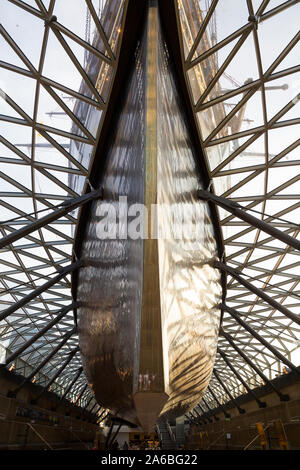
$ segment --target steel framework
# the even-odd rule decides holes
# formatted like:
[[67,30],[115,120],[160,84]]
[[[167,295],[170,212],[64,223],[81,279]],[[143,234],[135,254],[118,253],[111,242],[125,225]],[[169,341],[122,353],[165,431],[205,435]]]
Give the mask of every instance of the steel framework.
[[[174,0],[184,76],[201,144],[198,154],[204,156],[211,183],[209,193],[201,194],[217,204],[225,251],[223,259],[215,262],[228,274],[227,293],[214,373],[206,393],[195,412],[197,416],[187,415],[189,420],[205,422],[215,416],[214,409],[221,407],[228,418],[224,403],[250,392],[260,408],[266,405],[252,391],[263,383],[269,383],[282,401],[287,399],[271,381],[287,367],[296,370],[300,363],[299,309],[299,232],[300,228],[299,173],[299,80],[300,72],[298,19],[300,14],[299,0],[291,0],[273,3],[269,0],[243,0],[229,3],[223,0]],[[73,14],[57,0],[2,0],[3,22],[0,26],[1,40],[1,102],[3,109],[0,119],[1,132],[0,141],[1,268],[0,291],[0,356],[2,365],[45,387],[44,392],[50,388],[61,398],[66,398],[92,413],[107,413],[97,405],[82,373],[77,334],[74,325],[70,272],[80,268],[80,261],[74,260],[73,245],[80,208],[70,205],[91,192],[89,177],[118,66],[128,0],[107,0],[102,11],[97,11],[94,0],[72,2]],[[91,112],[98,117],[92,126],[83,116]],[[106,9],[112,9],[110,28],[104,21]],[[94,34],[86,34],[86,15]],[[89,66],[97,62],[97,74]]]

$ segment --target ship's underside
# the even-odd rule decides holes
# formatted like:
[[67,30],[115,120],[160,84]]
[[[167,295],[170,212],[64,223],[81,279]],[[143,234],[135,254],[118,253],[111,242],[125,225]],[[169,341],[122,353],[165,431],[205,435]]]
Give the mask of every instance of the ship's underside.
[[155,2],[148,9],[145,27],[136,45],[134,62],[123,90],[122,102],[115,117],[104,169],[93,177],[97,187],[103,188],[103,198],[93,202],[86,217],[87,222],[80,248],[84,266],[79,272],[77,285],[78,321],[81,354],[88,381],[99,403],[116,415],[149,429],[154,425],[159,415],[172,419],[185,414],[199,402],[209,382],[215,358],[220,317],[219,305],[222,293],[219,271],[212,266],[218,256],[216,229],[208,203],[197,198],[197,191],[205,187],[204,170],[199,157],[200,151],[194,147],[189,123],[184,111],[173,65],[163,34],[158,11]]

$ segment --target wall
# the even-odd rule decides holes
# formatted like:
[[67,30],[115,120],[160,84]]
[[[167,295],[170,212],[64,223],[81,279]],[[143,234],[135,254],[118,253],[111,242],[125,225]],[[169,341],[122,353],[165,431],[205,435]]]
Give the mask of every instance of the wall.
[[[300,450],[300,393],[299,380],[295,376],[292,383],[287,383],[284,387],[280,387],[281,392],[289,395],[291,401],[280,402],[279,397],[274,392],[265,394],[259,393],[260,400],[267,403],[267,408],[259,408],[256,402],[250,399],[239,405],[246,410],[246,414],[240,414],[236,408],[231,407],[227,407],[226,411],[230,413],[231,417],[229,421],[225,419],[224,415],[221,411],[216,414],[220,421],[216,421],[212,418],[212,422],[205,425],[198,426],[192,425],[190,429],[188,440],[186,444],[186,448],[193,449],[234,449],[239,450],[244,448],[258,433],[256,427],[256,422],[262,422],[264,427],[269,426],[269,431],[265,433],[269,439],[269,445],[271,449],[279,449],[279,442],[273,426],[274,421],[280,419],[284,427],[289,445],[289,449],[295,449]],[[260,449],[260,442],[258,438],[251,447],[251,449]],[[226,440],[226,433],[231,435],[230,440]],[[200,436],[200,432],[204,433],[203,441]]]
[[0,382],[0,450],[21,449],[49,449],[49,446],[53,448],[75,448],[84,449],[92,446],[94,439],[96,430],[100,427],[88,421],[92,416],[85,414],[77,407],[68,406],[66,401],[60,404],[54,412],[54,408],[57,404],[54,394],[46,393],[39,401],[36,407],[29,402],[40,392],[40,387],[29,383],[21,389],[16,398],[8,398],[6,393],[10,390],[14,390],[18,384],[19,378],[13,374],[6,371],[1,371]]

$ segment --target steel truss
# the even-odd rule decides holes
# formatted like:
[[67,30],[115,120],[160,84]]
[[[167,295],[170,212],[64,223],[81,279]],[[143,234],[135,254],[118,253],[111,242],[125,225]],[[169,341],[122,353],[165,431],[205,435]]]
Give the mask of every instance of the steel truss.
[[[127,2],[122,0],[107,2],[102,11],[97,11],[92,0],[80,0],[73,5],[75,17],[89,17],[94,30],[91,38],[85,35],[85,21],[74,27],[68,23],[69,14],[56,0],[36,1],[34,6],[20,0],[5,0],[6,17],[0,27],[3,44],[0,66],[5,79],[1,84],[1,97],[6,106],[0,117],[0,124],[3,128],[0,138],[1,218],[0,227],[1,241],[0,327],[2,366],[24,376],[23,383],[9,394],[14,397],[26,383],[33,382],[43,386],[35,400],[36,404],[44,393],[50,390],[56,393],[59,399],[54,409],[66,398],[85,412],[97,415],[102,408],[96,403],[82,370],[77,331],[74,325],[73,309],[77,306],[71,296],[70,273],[81,267],[81,261],[73,258],[73,243],[79,211],[82,205],[102,195],[100,190],[95,191],[89,185],[89,173],[98,141],[117,67]],[[53,53],[61,58],[60,68],[68,63],[67,75],[79,78],[78,86],[68,86],[58,66],[56,71],[49,57]],[[32,106],[30,110],[22,102],[17,83],[24,79],[27,95],[32,89]],[[57,106],[58,112],[45,114],[64,116],[54,124],[42,122],[39,116]],[[24,40],[20,41],[15,25],[27,29],[32,41],[27,50]],[[92,128],[83,116],[92,111],[97,114],[98,124]],[[88,69],[93,61],[97,62],[97,76],[93,75]],[[78,190],[71,189],[70,178],[78,178]],[[108,26],[102,22],[108,11],[113,22]],[[89,154],[89,161],[83,162],[83,153]],[[85,67],[79,51],[84,51]],[[19,142],[28,142],[25,146]]]
[[[230,6],[221,0],[177,0],[176,9],[184,76],[202,147],[201,152],[206,162],[211,183],[208,191],[199,190],[199,198],[208,200],[217,207],[224,240],[224,259],[215,261],[215,265],[227,274],[227,299],[221,306],[224,315],[218,345],[215,369],[209,388],[200,403],[201,417],[207,419],[212,411],[229,402],[234,408],[237,397],[249,393],[260,408],[268,405],[257,398],[254,388],[268,383],[281,400],[289,399],[271,382],[277,375],[291,371],[298,376],[300,363],[299,346],[300,299],[299,294],[299,219],[299,127],[299,63],[295,55],[300,39],[299,27],[290,28],[292,16],[300,13],[299,1],[284,1],[274,7],[271,0],[257,1],[247,0]],[[287,27],[276,38],[279,29],[273,26],[279,22]],[[232,31],[228,33],[230,24],[234,25]]]
[[[218,20],[223,15],[224,0],[175,0],[183,70],[202,147],[198,152],[204,156],[211,181],[210,192],[199,193],[218,205],[219,216],[224,240],[224,258],[215,264],[228,274],[227,297],[222,307],[224,313],[214,372],[202,402],[186,417],[194,423],[218,420],[214,408],[221,408],[227,418],[226,404],[229,400],[242,412],[236,398],[248,392],[261,408],[267,405],[257,397],[254,388],[268,383],[281,400],[289,399],[272,382],[277,373],[282,373],[283,364],[298,373],[296,352],[299,345],[299,254],[300,204],[296,186],[299,182],[299,113],[299,91],[291,85],[299,79],[300,68],[293,55],[299,44],[300,32],[293,29],[291,18],[299,17],[299,1],[289,0],[273,8],[270,0],[239,2],[241,11],[231,9],[230,16],[242,18],[229,35],[217,30]],[[74,259],[72,250],[81,199],[92,193],[89,183],[89,176],[117,69],[128,0],[108,0],[105,7],[113,9],[111,30],[103,22],[104,12],[97,12],[91,0],[77,0],[78,14],[87,10],[95,30],[92,40],[85,36],[85,20],[72,25],[55,0],[35,0],[36,6],[19,0],[4,0],[15,23],[22,17],[40,51],[35,55],[27,53],[13,24],[5,20],[0,27],[5,52],[0,64],[4,77],[11,77],[12,85],[0,91],[5,103],[5,112],[0,115],[0,123],[4,130],[0,138],[1,220],[1,298],[0,329],[3,366],[24,376],[22,386],[31,380],[43,386],[40,396],[51,388],[61,400],[67,398],[91,413],[106,417],[106,412],[95,401],[83,374],[72,310],[76,306],[72,300],[69,274],[74,269],[80,269],[80,261]],[[67,61],[70,73],[79,76],[78,87],[71,85],[49,59],[52,50]],[[50,106],[55,105],[68,124],[57,118],[55,124],[40,122],[46,95]],[[24,103],[16,85],[21,79],[32,87],[32,107]],[[81,116],[82,108],[86,116],[90,110],[99,114],[96,130]],[[268,64],[264,52],[270,39],[275,42],[276,55]],[[276,42],[272,25],[279,18],[282,23],[280,41]],[[91,74],[88,63],[97,60],[99,73],[96,77]],[[243,69],[247,67],[248,55],[255,70],[249,69],[250,78],[245,79]],[[46,148],[50,152],[45,159],[41,152]],[[240,71],[232,64],[241,60]],[[32,143],[24,148],[20,141]],[[89,153],[88,161],[81,156]]]

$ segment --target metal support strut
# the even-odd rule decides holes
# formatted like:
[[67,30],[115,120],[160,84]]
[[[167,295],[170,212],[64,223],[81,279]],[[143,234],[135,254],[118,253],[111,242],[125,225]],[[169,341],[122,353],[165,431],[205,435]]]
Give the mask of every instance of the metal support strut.
[[58,282],[69,273],[77,269],[83,265],[83,261],[79,260],[73,263],[68,266],[63,268],[60,273],[51,279],[41,286],[38,287],[32,292],[19,301],[15,303],[3,311],[0,315],[0,321],[2,320],[24,306],[30,301],[45,291],[53,285]]
[[279,311],[296,323],[300,325],[300,317],[292,312],[284,306],[269,296],[261,289],[256,287],[248,281],[241,276],[241,273],[230,267],[228,265],[218,261],[214,261],[214,266],[228,273],[233,277],[245,287],[259,297],[265,301],[275,309]]
[[234,342],[231,336],[228,334],[222,329],[221,328],[220,332],[230,344],[238,353],[251,367],[262,379],[264,383],[270,385],[274,391],[279,397],[281,402],[282,401],[289,401],[289,395],[285,394],[282,394],[275,386],[265,375],[251,360]]
[[184,416],[186,417],[184,418],[188,418],[187,419],[191,425],[192,423],[193,425],[193,422],[190,417],[186,414]]
[[300,241],[293,237],[271,226],[270,224],[255,217],[246,212],[244,208],[235,202],[227,199],[223,197],[218,196],[206,190],[199,190],[198,195],[200,199],[211,201],[229,212],[253,226],[261,230],[275,238],[290,246],[296,248],[294,249],[300,250]]
[[[199,413],[198,413],[196,409],[193,409],[190,413],[194,418],[196,423],[199,424],[201,424],[201,417]],[[192,413],[194,412],[195,414]]]
[[79,401],[83,395],[88,386],[88,384],[85,384],[85,385],[80,392],[75,401],[74,403],[75,407],[76,405]]
[[77,332],[77,328],[75,327],[67,333],[64,337],[63,339],[56,347],[36,368],[28,377],[24,378],[24,379],[20,385],[14,390],[8,392],[7,396],[11,398],[13,397],[15,398],[18,392],[22,389],[25,384],[31,381],[34,377],[51,359],[64,345],[68,340],[71,336]]
[[237,403],[235,399],[231,393],[229,391],[221,379],[219,375],[215,369],[214,368],[213,373],[220,384],[233,403],[234,403],[240,414],[244,414],[245,413],[245,409],[241,408]]
[[[83,370],[83,367],[80,367],[77,372],[70,384],[67,388],[63,394],[60,398],[60,402],[65,398],[77,381]],[[91,399],[93,398],[92,396]]]
[[42,336],[50,329],[56,324],[71,310],[75,307],[77,303],[75,302],[74,302],[68,306],[65,307],[58,312],[56,317],[43,328],[23,345],[6,359],[2,366],[5,366],[12,362],[14,359],[18,357],[29,347]]
[[[200,404],[198,404],[198,408],[199,408],[202,414],[201,413],[201,418],[204,424],[207,424],[206,418],[207,420],[208,418],[205,417],[206,413],[204,409],[202,408]],[[215,419],[216,417],[218,421],[220,419],[218,418],[214,415]],[[213,422],[210,419],[209,417],[209,421],[209,422]]]
[[216,351],[220,354],[224,361],[232,371],[238,379],[243,385],[246,389],[249,394],[254,398],[260,408],[264,408],[266,407],[266,403],[259,400],[255,393],[253,391],[244,380],[234,367],[230,362],[225,353],[218,347]]
[[79,347],[77,347],[72,351],[71,351],[66,360],[47,384],[43,389],[31,402],[32,404],[36,404],[45,392],[47,392],[49,388],[52,384],[59,376],[70,362],[74,356],[79,350]]
[[221,404],[216,396],[212,390],[211,387],[208,386],[208,390],[211,394],[217,403],[218,405],[222,410],[224,414],[225,418],[229,418],[231,417],[229,413],[227,413],[223,405]]
[[[210,421],[208,422],[212,422],[210,417],[208,416],[211,415],[212,415],[215,420],[215,421],[219,421],[219,419],[213,412],[213,410],[212,410],[207,402],[203,396],[202,399],[202,400],[204,404],[205,404],[209,411],[207,412],[204,411],[206,410],[203,410],[205,414],[208,414],[207,419]],[[198,405],[201,410],[203,409],[201,407],[200,404]]]
[[20,229],[13,232],[8,235],[4,236],[0,241],[0,249],[5,247],[10,244],[24,237],[56,220],[65,215],[71,211],[84,204],[90,201],[101,197],[102,193],[102,187],[101,189],[95,190],[81,196],[66,200],[64,203],[62,203],[60,208],[53,210],[53,212],[35,221],[28,224]]
[[300,370],[290,361],[275,348],[270,344],[260,335],[248,324],[242,320],[239,313],[234,309],[222,303],[222,308],[228,312],[237,322],[262,344],[274,354],[276,358],[277,358],[285,364],[291,369],[299,375],[300,375]]

